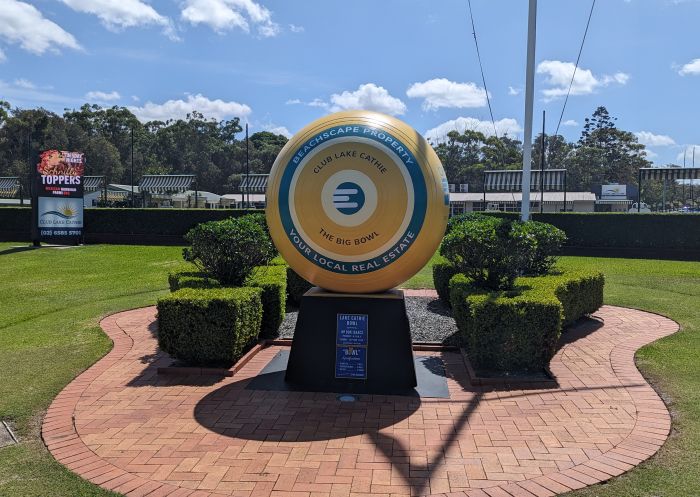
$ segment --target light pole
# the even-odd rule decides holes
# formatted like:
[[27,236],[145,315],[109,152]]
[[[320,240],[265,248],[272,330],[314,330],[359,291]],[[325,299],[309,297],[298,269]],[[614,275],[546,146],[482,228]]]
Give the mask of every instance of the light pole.
[[131,139],[131,207],[134,208],[134,139],[133,124],[130,129]]
[[525,106],[525,114],[523,148],[522,200],[521,205],[521,220],[526,221],[530,218],[530,191],[532,140],[533,108],[534,94],[534,75],[536,36],[537,0],[529,0],[526,75]]

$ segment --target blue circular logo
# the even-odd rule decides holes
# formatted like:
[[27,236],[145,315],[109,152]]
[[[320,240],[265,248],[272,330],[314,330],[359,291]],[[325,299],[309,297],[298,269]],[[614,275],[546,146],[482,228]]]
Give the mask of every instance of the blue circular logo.
[[337,187],[333,194],[333,204],[336,209],[343,214],[348,215],[353,215],[360,211],[364,205],[365,201],[365,195],[360,186],[352,182],[344,182]]

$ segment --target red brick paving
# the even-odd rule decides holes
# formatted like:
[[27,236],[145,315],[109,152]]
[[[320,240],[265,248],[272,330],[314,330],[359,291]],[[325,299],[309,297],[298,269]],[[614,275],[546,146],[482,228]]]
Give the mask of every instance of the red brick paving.
[[671,428],[667,407],[637,371],[633,357],[637,348],[676,331],[678,325],[662,316],[605,305],[596,315],[605,325],[592,332],[581,329],[568,331],[550,367],[560,386],[556,389],[492,390],[470,386],[459,353],[439,352],[447,367],[450,399],[418,399],[384,396],[363,396],[354,404],[340,404],[333,394],[245,391],[246,380],[256,375],[281,347],[273,346],[262,350],[231,378],[156,375],[157,367],[170,365],[170,357],[157,351],[154,337],[155,307],[126,311],[104,319],[101,325],[114,342],[113,351],[73,381],[56,397],[45,417],[42,430],[44,441],[55,458],[74,472],[103,487],[131,496],[246,496],[323,496],[440,495],[478,497],[550,496],[603,481],[627,471],[654,454],[664,442]]

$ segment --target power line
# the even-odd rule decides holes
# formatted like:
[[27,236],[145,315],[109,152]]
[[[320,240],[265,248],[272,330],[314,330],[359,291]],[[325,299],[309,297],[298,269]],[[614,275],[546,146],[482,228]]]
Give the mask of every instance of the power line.
[[574,70],[566,96],[559,119],[554,136],[558,135],[558,133],[563,117],[568,101],[569,97],[573,84],[575,76],[580,60],[583,48],[585,43],[591,20],[596,2],[596,0],[592,0],[592,3],[586,26],[580,47]]
[[471,0],[468,0],[469,11],[471,20],[472,32],[475,44],[477,56],[480,68],[481,75],[491,119],[494,130],[495,137],[499,139],[498,134],[496,127],[488,90],[487,88],[480,52],[477,37],[475,26],[473,13],[472,9]]

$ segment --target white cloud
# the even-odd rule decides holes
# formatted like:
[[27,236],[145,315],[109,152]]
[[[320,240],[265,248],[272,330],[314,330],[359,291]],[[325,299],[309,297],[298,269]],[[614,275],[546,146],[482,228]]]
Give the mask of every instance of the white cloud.
[[289,28],[292,33],[303,33],[305,30],[306,29],[302,26],[295,25],[293,24],[289,24]]
[[100,91],[91,91],[85,94],[85,98],[89,101],[107,102],[121,99],[121,95],[116,91],[112,91],[108,93]]
[[273,21],[271,11],[262,5],[252,0],[186,0],[181,13],[182,19],[194,25],[203,24],[220,33],[230,30],[239,29],[247,33],[251,31],[251,24],[256,27],[259,35],[265,37],[273,37],[280,33],[280,26]]
[[659,135],[646,131],[641,131],[633,133],[637,136],[639,142],[647,146],[671,146],[677,144],[670,136],[664,135]]
[[700,166],[700,144],[691,144],[685,146],[683,151],[679,152],[676,157],[676,161],[678,165],[683,165],[684,157],[685,154],[686,166],[691,167],[692,165],[693,149],[695,149],[695,158],[696,166]]
[[[329,109],[333,112],[343,110],[372,110],[392,115],[403,115],[406,111],[406,105],[399,99],[390,95],[386,89],[373,83],[367,83],[359,86],[357,90],[353,91],[345,91],[339,94],[333,94],[330,98],[331,105]],[[323,107],[325,103],[317,99],[308,105],[319,107]]]
[[697,58],[683,65],[678,72],[681,76],[690,75],[700,75],[700,58]]
[[0,49],[0,63],[6,61],[7,58],[6,55],[2,49]]
[[315,98],[314,100],[308,101],[303,101],[300,99],[296,98],[294,99],[290,99],[285,102],[286,105],[303,105],[311,107],[323,108],[328,110],[331,107],[329,103],[319,98]]
[[653,150],[646,149],[645,151],[647,159],[652,160],[659,157],[657,153],[652,151]]
[[[447,135],[451,131],[457,131],[461,133],[467,130],[478,131],[488,136],[492,136],[494,131],[493,125],[491,121],[480,120],[472,117],[459,117],[459,118],[445,122],[429,130],[425,133],[425,137],[437,142],[444,141]],[[515,136],[523,131],[517,120],[510,118],[505,118],[495,122],[497,133],[501,136],[506,135]]]
[[15,79],[14,84],[15,86],[20,88],[29,89],[35,89],[37,88],[35,84],[25,78]]
[[40,55],[47,51],[58,52],[60,48],[82,49],[74,37],[52,21],[45,18],[37,8],[29,4],[16,0],[2,0],[2,5],[0,9],[0,39],[13,44],[19,44],[21,48],[35,54]]
[[579,123],[576,121],[572,119],[562,122],[563,127],[564,126],[574,127],[579,126]]
[[282,135],[288,138],[292,138],[292,133],[284,126],[276,126],[273,124],[270,124],[263,126],[263,129],[271,133],[278,134]]
[[[546,100],[552,100],[566,95],[568,90],[575,67],[574,63],[551,60],[545,60],[540,63],[537,68],[537,73],[546,75],[546,83],[552,87],[541,91]],[[629,79],[629,75],[625,73],[619,72],[612,75],[594,75],[591,70],[579,67],[576,71],[573,83],[571,87],[571,95],[585,95],[594,93],[599,88],[604,87],[614,84],[625,85]]]
[[508,94],[511,96],[515,96],[519,95],[522,91],[522,89],[520,88],[516,88],[512,86],[509,86],[508,89]]
[[407,90],[406,95],[410,98],[424,98],[422,108],[427,111],[442,108],[473,108],[485,106],[487,102],[486,91],[475,84],[471,82],[465,83],[457,83],[444,78],[439,78],[430,80],[420,83],[414,83]]
[[169,100],[161,104],[156,104],[149,101],[142,106],[132,106],[128,108],[142,121],[145,122],[154,120],[165,121],[169,119],[184,119],[186,115],[195,111],[201,112],[206,118],[214,118],[218,120],[222,120],[227,118],[238,117],[242,118],[247,116],[252,112],[251,108],[247,105],[232,101],[224,101],[220,99],[212,100],[200,94],[195,95],[187,95],[187,99]]
[[74,11],[95,15],[99,18],[103,25],[111,30],[117,30],[127,28],[151,25],[162,26],[166,34],[172,38],[176,38],[174,29],[170,19],[160,14],[151,6],[140,0],[60,0]]

